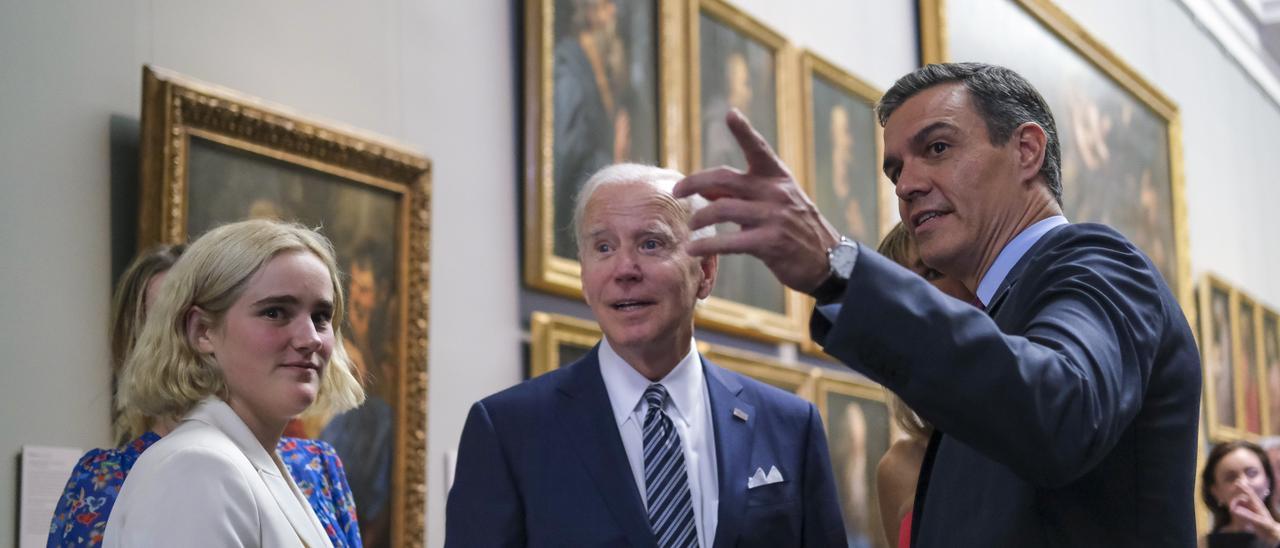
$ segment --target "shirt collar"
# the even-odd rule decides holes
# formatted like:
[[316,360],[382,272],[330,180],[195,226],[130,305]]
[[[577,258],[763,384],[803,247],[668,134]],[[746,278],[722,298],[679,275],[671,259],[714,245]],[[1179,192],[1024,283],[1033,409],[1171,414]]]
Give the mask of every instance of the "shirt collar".
[[976,295],[984,307],[989,305],[996,292],[1012,269],[1032,246],[1051,229],[1069,223],[1063,215],[1055,215],[1037,222],[1026,228],[1011,240],[1002,250],[980,281],[977,288]]
[[[637,411],[643,407],[643,393],[652,382],[639,373],[616,353],[606,337],[601,339],[598,355],[601,373],[616,421],[619,426],[634,418]],[[675,410],[674,416],[688,424],[705,385],[700,357],[696,349],[696,342],[691,339],[689,352],[667,376],[657,382],[665,387],[670,397],[670,405]]]

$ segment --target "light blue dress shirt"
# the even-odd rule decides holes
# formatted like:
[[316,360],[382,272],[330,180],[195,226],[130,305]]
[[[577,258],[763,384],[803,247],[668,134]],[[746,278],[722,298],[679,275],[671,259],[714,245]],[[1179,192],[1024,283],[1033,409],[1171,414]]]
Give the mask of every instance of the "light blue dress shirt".
[[1058,226],[1068,224],[1067,219],[1061,215],[1056,215],[1037,222],[1026,228],[1016,236],[1005,246],[979,282],[975,294],[985,307],[989,305],[996,292],[1012,269],[1031,247],[1049,231]]

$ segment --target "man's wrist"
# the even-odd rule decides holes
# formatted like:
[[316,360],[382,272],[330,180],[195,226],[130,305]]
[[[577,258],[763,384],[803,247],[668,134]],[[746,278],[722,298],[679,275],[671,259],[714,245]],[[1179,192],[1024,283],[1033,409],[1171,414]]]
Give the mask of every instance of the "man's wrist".
[[830,304],[840,299],[845,293],[858,253],[858,245],[853,241],[842,237],[836,244],[827,250],[828,264],[828,276],[818,286],[809,292],[818,305]]

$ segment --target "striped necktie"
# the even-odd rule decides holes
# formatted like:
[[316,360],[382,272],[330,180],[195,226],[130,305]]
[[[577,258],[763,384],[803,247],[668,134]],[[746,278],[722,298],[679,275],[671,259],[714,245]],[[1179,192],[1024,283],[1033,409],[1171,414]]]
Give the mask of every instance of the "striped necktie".
[[670,418],[663,411],[663,406],[668,398],[667,390],[660,384],[652,384],[645,391],[643,397],[647,405],[643,431],[643,448],[648,518],[658,546],[662,548],[698,546],[692,503],[681,441]]

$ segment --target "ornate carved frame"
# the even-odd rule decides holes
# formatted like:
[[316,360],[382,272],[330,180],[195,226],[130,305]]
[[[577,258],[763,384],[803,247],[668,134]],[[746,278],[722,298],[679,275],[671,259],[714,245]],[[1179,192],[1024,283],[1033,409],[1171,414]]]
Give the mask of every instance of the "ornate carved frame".
[[[561,365],[559,351],[562,344],[585,349],[593,347],[604,335],[596,322],[570,316],[537,311],[532,313],[530,319],[530,366],[529,377],[533,378],[556,369]],[[761,381],[793,392],[809,401],[813,401],[816,382],[823,368],[789,365],[767,356],[719,345],[698,342],[698,351],[718,365]]]
[[[802,118],[803,159],[802,168],[805,181],[804,188],[814,202],[818,200],[816,189],[816,165],[813,158],[815,147],[815,135],[813,125],[813,80],[820,77],[852,97],[859,99],[872,109],[884,93],[849,72],[811,51],[805,50],[800,57],[800,74]],[[897,220],[896,210],[897,204],[891,183],[877,167],[876,195],[877,199],[876,241],[862,243],[875,247]],[[860,135],[864,140],[870,137],[876,143],[875,159],[883,157],[883,130],[876,122],[873,136]],[[830,359],[812,339],[805,337],[801,343],[801,349],[808,354]],[[800,299],[802,312],[813,308],[813,300],[801,294]]]
[[[704,14],[773,51],[775,60],[774,76],[778,127],[777,154],[790,165],[800,165],[795,120],[799,115],[794,82],[796,50],[782,35],[732,5],[720,0],[689,0],[688,7],[688,113],[689,155],[691,168],[715,166],[701,166],[701,107],[699,98],[701,89],[700,42],[700,16]],[[769,341],[783,341],[800,343],[808,339],[805,296],[785,288],[785,315],[717,297],[708,298],[699,308],[697,318],[702,325],[734,334]]]
[[282,107],[218,86],[204,83],[166,70],[147,66],[143,72],[140,246],[187,241],[187,180],[188,154],[191,137],[198,137],[250,153],[280,160],[398,193],[397,248],[400,317],[399,384],[392,496],[391,539],[393,546],[421,546],[425,545],[427,404],[428,392],[429,251],[431,216],[430,161],[424,157],[387,139],[334,124],[311,120]]
[[[528,286],[575,299],[581,296],[581,268],[578,261],[557,256],[553,253],[554,221],[554,125],[553,92],[555,0],[535,0],[525,3],[524,88],[525,113],[524,156],[524,279]],[[684,72],[680,55],[683,45],[681,13],[675,0],[653,0],[656,6],[658,78],[658,149],[662,165],[678,169],[687,163],[684,157]]]

